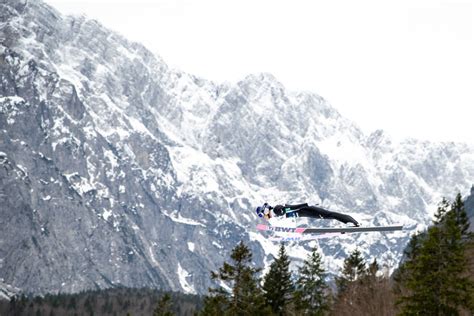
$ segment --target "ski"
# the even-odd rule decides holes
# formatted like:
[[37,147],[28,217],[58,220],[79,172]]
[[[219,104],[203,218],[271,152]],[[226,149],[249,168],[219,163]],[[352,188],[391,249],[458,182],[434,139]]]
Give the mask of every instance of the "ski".
[[328,228],[324,227],[320,228],[291,227],[287,227],[271,226],[262,224],[258,224],[256,229],[263,231],[283,232],[287,233],[310,234],[333,233],[342,233],[340,234],[349,233],[376,232],[387,232],[394,231],[403,230],[403,225],[380,226],[364,227],[336,227]]
[[314,240],[322,238],[327,238],[333,236],[341,234],[339,233],[321,233],[323,234],[319,234],[313,235],[315,234],[310,234],[304,235],[300,234],[288,236],[272,236],[268,237],[269,240],[275,242],[299,241],[307,241]]
[[283,232],[286,233],[302,233],[308,228],[297,228],[289,227],[277,226],[273,226],[262,224],[258,224],[257,227],[258,230],[265,231]]

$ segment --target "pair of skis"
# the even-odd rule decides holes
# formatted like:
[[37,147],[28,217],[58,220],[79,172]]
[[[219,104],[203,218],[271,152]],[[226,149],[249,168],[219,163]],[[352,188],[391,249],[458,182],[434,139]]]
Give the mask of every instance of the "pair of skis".
[[300,241],[309,240],[326,237],[342,234],[349,233],[376,232],[390,232],[403,230],[403,225],[380,226],[364,227],[347,227],[325,228],[317,228],[295,227],[272,226],[263,224],[258,224],[257,229],[261,231],[272,231],[278,233],[287,233],[292,235],[286,236],[276,236],[270,237],[271,240],[276,241]]

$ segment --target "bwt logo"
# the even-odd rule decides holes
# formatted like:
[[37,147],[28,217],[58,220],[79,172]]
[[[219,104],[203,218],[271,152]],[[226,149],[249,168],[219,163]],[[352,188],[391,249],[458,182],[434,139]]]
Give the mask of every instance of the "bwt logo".
[[271,230],[278,232],[294,232],[295,230],[295,228],[285,227],[270,227]]
[[282,227],[270,227],[270,230],[272,230],[276,232],[291,232],[302,233],[304,232],[306,228],[300,228]]
[[300,237],[284,237],[279,240],[281,241],[300,241],[303,239]]

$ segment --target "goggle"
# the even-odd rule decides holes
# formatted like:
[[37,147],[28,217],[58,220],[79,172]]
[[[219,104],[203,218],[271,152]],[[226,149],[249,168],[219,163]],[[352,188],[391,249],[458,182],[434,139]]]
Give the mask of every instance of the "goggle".
[[263,206],[259,206],[256,208],[256,212],[258,216],[262,218],[264,215],[265,209],[268,208],[268,204],[266,203],[265,202]]

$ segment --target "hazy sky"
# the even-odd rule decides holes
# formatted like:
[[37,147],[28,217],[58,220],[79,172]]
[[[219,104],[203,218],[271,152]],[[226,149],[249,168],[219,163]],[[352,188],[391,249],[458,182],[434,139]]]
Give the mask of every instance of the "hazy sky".
[[395,138],[410,137],[432,140],[466,141],[474,143],[474,1],[400,0],[308,0],[147,0],[45,0],[63,13],[83,13],[132,40],[140,42],[163,58],[170,66],[217,82],[226,81],[236,82],[251,73],[270,72],[290,90],[308,90],[317,93],[326,99],[345,116],[354,121],[367,133],[380,128]]

